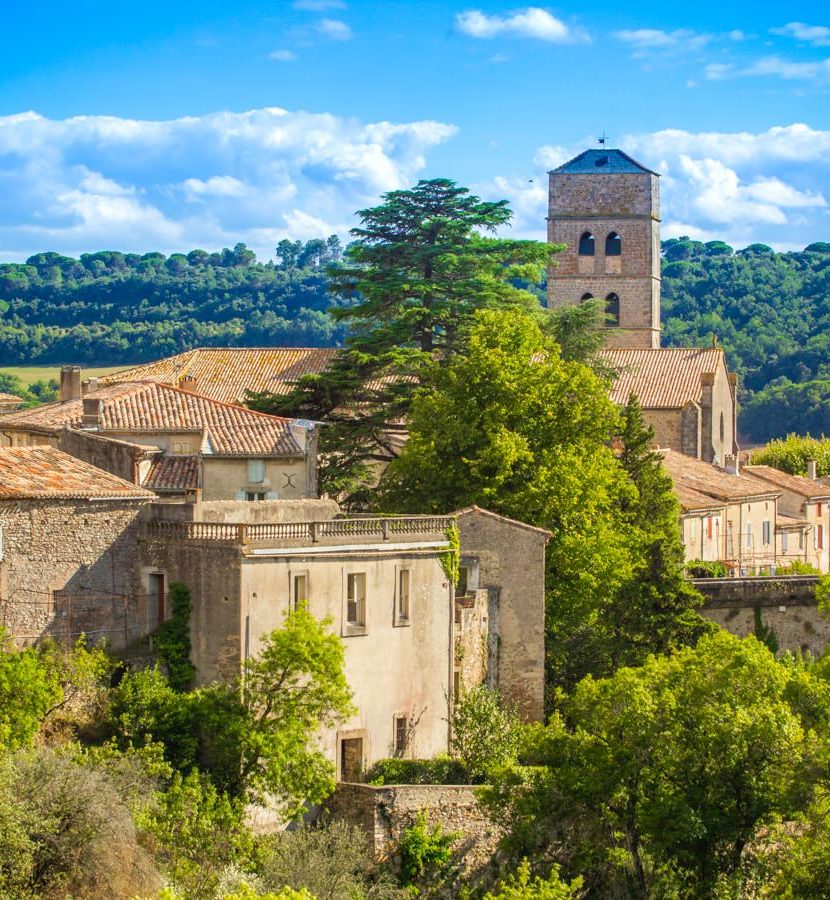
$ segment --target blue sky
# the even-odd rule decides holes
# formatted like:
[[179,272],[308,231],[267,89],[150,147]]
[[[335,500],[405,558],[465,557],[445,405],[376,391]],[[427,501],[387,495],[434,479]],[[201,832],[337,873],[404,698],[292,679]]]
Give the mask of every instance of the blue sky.
[[332,0],[121,4],[79,0],[75,3],[18,3],[4,11],[5,46],[0,62],[0,257],[11,261],[48,248],[72,254],[98,249],[151,250],[212,249],[244,240],[264,258],[281,237],[306,238],[349,228],[354,210],[375,203],[381,194],[424,177],[448,176],[489,197],[509,199],[516,213],[514,234],[544,238],[545,171],[592,144],[599,133],[662,173],[664,237],[685,234],[743,245],[758,240],[788,249],[830,238],[830,13],[824,4],[715,3],[518,6],[500,3],[415,3]]

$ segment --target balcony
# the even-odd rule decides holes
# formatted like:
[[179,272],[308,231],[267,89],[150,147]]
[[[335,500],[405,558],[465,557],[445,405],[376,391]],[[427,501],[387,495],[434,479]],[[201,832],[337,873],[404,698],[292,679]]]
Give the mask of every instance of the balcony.
[[349,518],[322,521],[252,524],[197,522],[150,522],[143,525],[142,536],[147,541],[210,543],[238,546],[242,548],[294,548],[318,545],[341,545],[373,543],[393,543],[415,541],[446,541],[446,533],[454,522],[453,516],[408,516],[404,517]]

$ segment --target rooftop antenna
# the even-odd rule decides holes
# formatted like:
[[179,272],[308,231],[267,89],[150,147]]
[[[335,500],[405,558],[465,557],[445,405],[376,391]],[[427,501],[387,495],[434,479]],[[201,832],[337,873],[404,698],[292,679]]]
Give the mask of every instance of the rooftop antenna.
[[607,137],[605,131],[603,131],[602,136],[597,139],[599,144],[602,146],[606,145]]

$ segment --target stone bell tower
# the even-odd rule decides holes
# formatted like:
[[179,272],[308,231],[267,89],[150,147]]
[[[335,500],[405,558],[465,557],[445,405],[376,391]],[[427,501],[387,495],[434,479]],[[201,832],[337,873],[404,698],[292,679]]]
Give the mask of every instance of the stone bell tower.
[[566,304],[577,304],[589,298],[599,298],[605,304],[608,347],[658,348],[660,344],[660,258],[658,174],[646,168],[618,149],[588,150],[549,173],[548,242],[566,245],[566,249],[557,255],[548,275],[548,306],[552,308]]

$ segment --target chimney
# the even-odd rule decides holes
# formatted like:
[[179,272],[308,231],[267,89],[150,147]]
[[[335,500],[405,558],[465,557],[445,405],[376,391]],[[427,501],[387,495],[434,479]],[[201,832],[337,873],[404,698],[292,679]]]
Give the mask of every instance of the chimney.
[[93,398],[85,397],[83,400],[83,418],[82,422],[83,428],[89,429],[98,428],[101,424],[101,416],[102,400],[99,398]]
[[808,459],[806,463],[807,471],[807,478],[814,481],[817,480],[817,463],[815,459]]
[[67,365],[61,367],[60,374],[60,381],[59,398],[60,402],[65,402],[80,399],[82,395],[81,386],[81,366],[75,366]]
[[736,475],[740,474],[740,468],[738,455],[729,455],[727,454],[724,459],[724,468],[726,472]]
[[99,389],[99,378],[93,377],[82,381],[81,386],[81,392],[82,396],[86,396],[87,394],[95,392]]
[[198,380],[193,374],[186,374],[180,379],[179,387],[184,390],[195,393],[198,393]]

